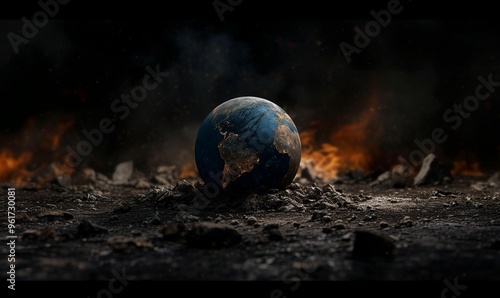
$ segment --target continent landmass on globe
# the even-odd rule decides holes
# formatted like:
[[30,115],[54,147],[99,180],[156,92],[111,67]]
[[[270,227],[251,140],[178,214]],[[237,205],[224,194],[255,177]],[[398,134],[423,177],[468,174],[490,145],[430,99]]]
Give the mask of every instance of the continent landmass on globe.
[[205,183],[217,183],[221,188],[231,190],[251,190],[263,186],[271,188],[280,188],[289,184],[295,176],[300,162],[301,146],[297,128],[287,113],[277,105],[267,100],[256,97],[239,97],[227,101],[216,107],[205,119],[199,129],[195,147],[196,163],[201,176]]

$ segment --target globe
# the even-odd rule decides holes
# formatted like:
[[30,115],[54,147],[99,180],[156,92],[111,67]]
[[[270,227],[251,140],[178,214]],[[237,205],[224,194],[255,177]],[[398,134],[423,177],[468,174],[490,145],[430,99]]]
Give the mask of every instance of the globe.
[[274,103],[266,99],[250,96],[232,98],[215,107],[206,117],[199,127],[195,143],[195,159],[197,168],[201,177],[206,185],[210,185],[217,190],[249,192],[264,188],[280,189],[290,184],[296,175],[300,162],[302,148],[298,131],[290,116],[280,107]]

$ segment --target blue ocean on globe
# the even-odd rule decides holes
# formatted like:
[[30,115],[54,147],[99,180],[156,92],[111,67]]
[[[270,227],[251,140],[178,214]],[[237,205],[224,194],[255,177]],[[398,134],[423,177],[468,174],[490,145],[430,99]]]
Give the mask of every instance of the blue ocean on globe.
[[263,187],[270,188],[283,188],[292,182],[299,167],[302,149],[298,131],[293,121],[282,108],[270,101],[262,98],[250,96],[244,96],[231,99],[221,104],[212,110],[203,121],[199,128],[195,144],[195,160],[200,175],[205,183],[227,191],[253,191]]

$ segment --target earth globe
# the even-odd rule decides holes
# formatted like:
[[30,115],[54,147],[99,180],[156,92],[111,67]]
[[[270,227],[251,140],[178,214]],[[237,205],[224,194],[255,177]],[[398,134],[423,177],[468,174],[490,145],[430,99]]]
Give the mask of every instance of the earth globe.
[[206,117],[199,127],[195,143],[195,160],[200,176],[206,184],[215,185],[224,191],[239,192],[255,191],[263,187],[268,188],[280,189],[285,187],[293,181],[299,167],[302,149],[298,130],[290,117],[281,107],[266,99],[252,96],[244,96],[227,100],[213,109]]

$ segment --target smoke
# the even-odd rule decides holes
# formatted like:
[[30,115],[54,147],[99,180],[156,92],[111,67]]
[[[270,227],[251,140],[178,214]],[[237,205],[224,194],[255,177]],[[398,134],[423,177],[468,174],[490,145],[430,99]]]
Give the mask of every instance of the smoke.
[[[363,27],[367,20],[324,20],[258,21],[245,23],[190,21],[137,21],[97,20],[91,21],[50,20],[28,44],[21,45],[19,54],[14,55],[5,34],[19,29],[22,24],[19,20],[1,21],[0,64],[0,87],[5,98],[5,110],[16,112],[1,120],[2,126],[12,132],[21,131],[28,119],[38,119],[41,124],[68,114],[75,117],[74,131],[61,141],[65,145],[73,145],[82,137],[81,130],[96,128],[103,117],[117,118],[110,108],[111,102],[141,83],[147,66],[158,66],[170,75],[137,106],[124,121],[115,121],[116,130],[105,137],[103,142],[86,161],[87,165],[110,170],[119,162],[131,159],[146,169],[156,168],[159,164],[179,164],[193,160],[194,142],[198,127],[209,112],[220,103],[235,97],[250,95],[266,98],[278,104],[288,112],[300,131],[307,129],[313,121],[319,122],[325,132],[334,131],[345,125],[359,121],[365,109],[376,109],[379,116],[375,125],[384,129],[379,144],[391,158],[414,148],[413,139],[428,137],[432,129],[442,124],[442,112],[474,91],[477,76],[496,72],[495,59],[500,46],[496,35],[500,27],[498,22],[415,21],[393,21],[359,53],[352,56],[352,63],[348,64],[339,48],[341,42],[352,43],[355,26]],[[453,156],[456,143],[485,154],[486,158],[498,155],[498,104],[492,100],[488,106],[481,107],[471,121],[452,136],[442,149]]]

